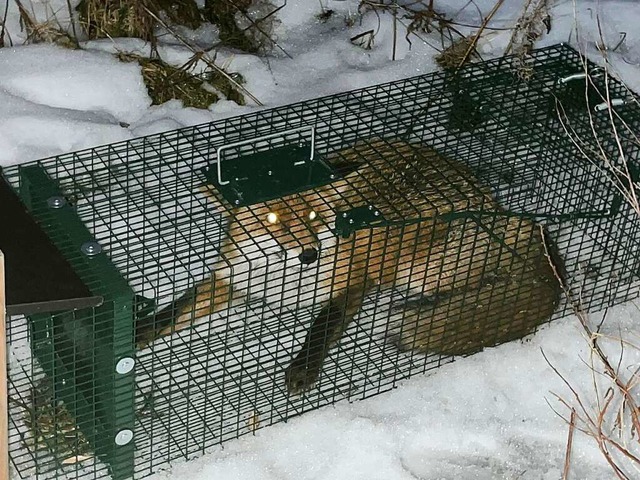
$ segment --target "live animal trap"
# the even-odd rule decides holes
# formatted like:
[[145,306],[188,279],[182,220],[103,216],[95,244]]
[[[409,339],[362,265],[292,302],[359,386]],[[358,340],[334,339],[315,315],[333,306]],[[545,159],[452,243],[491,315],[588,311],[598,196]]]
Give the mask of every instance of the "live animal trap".
[[[361,399],[395,387],[399,380],[437,367],[456,356],[527,335],[544,322],[567,313],[549,258],[589,312],[638,296],[640,221],[624,192],[633,192],[638,172],[638,144],[627,132],[639,130],[640,118],[636,96],[565,45],[539,50],[531,57],[532,79],[520,81],[508,57],[467,67],[459,72],[427,75],[3,169],[5,205],[13,204],[10,227],[0,238],[7,257],[9,305],[11,456],[14,467],[24,478],[142,478],[176,459],[189,459],[225,441],[341,399]],[[34,240],[35,248],[25,253],[25,235]],[[11,251],[22,252],[21,263],[12,263]],[[29,213],[21,214],[15,191]]]

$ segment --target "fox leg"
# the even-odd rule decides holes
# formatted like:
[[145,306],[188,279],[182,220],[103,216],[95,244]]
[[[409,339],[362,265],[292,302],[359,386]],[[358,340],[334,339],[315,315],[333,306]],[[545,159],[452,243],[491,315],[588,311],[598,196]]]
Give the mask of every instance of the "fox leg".
[[349,288],[332,297],[319,313],[308,332],[302,348],[285,372],[285,380],[288,391],[292,394],[298,394],[312,388],[317,380],[324,361],[329,351],[338,341],[347,327],[361,307],[368,288],[362,286],[358,288]]
[[226,280],[218,279],[214,274],[211,278],[199,284],[154,315],[149,320],[137,328],[137,342],[139,347],[143,347],[158,337],[167,335],[180,330],[190,325],[193,319],[209,315],[228,307],[237,295]]

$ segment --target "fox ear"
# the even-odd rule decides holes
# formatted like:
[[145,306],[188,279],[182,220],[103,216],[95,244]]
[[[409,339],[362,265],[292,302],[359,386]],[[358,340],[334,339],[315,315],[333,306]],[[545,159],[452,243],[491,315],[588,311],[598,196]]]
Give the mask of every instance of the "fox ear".
[[337,204],[344,203],[340,201],[343,200],[350,190],[349,175],[338,180],[332,182],[322,187],[318,193],[320,198],[322,198],[322,203],[335,207]]

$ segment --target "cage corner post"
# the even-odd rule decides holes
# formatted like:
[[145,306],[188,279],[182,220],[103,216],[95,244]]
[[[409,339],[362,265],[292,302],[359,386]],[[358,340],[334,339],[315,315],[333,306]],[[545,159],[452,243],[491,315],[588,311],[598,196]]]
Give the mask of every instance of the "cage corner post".
[[8,393],[7,358],[6,314],[5,290],[4,263],[4,257],[2,251],[0,251],[0,478],[9,479],[8,423]]
[[[79,215],[77,209],[67,203],[52,209],[49,204],[50,198],[64,198],[64,192],[57,180],[39,165],[20,167],[20,196],[24,204],[70,267],[89,290],[92,297],[101,299],[99,304],[83,306],[77,308],[40,312],[29,315],[32,351],[40,366],[55,386],[56,399],[64,403],[98,458],[106,464],[113,480],[130,479],[134,473],[134,446],[135,416],[134,411],[135,319],[139,302],[125,279]],[[87,250],[87,244],[96,250]]]

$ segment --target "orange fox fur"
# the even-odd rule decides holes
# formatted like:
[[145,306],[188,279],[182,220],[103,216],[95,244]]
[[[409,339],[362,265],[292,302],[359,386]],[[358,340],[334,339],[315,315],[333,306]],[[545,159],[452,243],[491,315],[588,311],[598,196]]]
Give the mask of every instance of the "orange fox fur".
[[[559,300],[559,285],[545,253],[541,231],[532,221],[507,215],[466,166],[442,156],[426,146],[397,141],[373,140],[338,152],[334,158],[362,163],[361,167],[329,185],[253,206],[231,208],[213,187],[206,189],[213,202],[227,206],[229,214],[226,238],[210,278],[197,285],[189,300],[175,303],[171,323],[160,332],[160,336],[190,325],[195,319],[229,307],[233,302],[257,296],[278,305],[317,305],[320,310],[308,332],[305,342],[285,373],[288,390],[295,394],[313,387],[327,355],[361,307],[366,294],[391,287],[414,299],[393,310],[389,317],[393,339],[400,349],[456,355],[472,354],[483,348],[525,336],[551,317]],[[376,208],[390,225],[358,230],[347,238],[338,238],[333,232],[336,215],[361,206]]]

